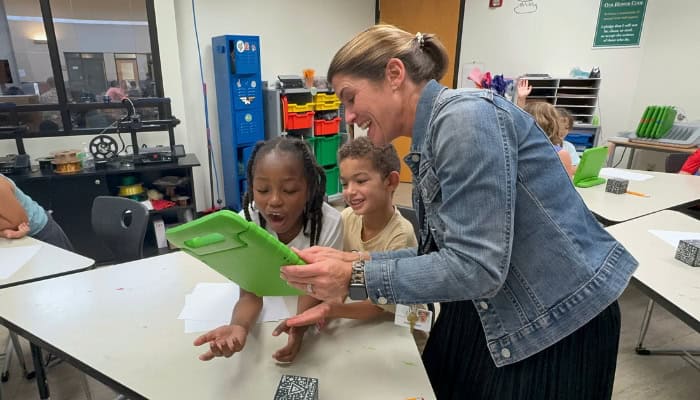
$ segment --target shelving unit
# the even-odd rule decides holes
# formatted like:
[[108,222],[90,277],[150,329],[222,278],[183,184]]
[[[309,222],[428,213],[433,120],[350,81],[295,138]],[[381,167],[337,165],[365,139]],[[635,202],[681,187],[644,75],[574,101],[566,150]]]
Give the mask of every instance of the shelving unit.
[[332,201],[340,198],[339,170],[337,160],[337,152],[342,142],[341,131],[340,101],[333,91],[302,88],[280,88],[278,84],[264,85],[265,134],[267,139],[280,135],[289,135],[304,138],[310,145],[318,162],[325,169],[327,181],[326,193]]
[[160,216],[167,225],[191,220],[196,214],[197,206],[196,202],[192,169],[201,165],[194,154],[187,154],[176,162],[131,166],[121,165],[108,167],[104,169],[88,169],[69,174],[60,174],[49,171],[34,170],[28,173],[10,176],[21,190],[30,196],[47,210],[51,211],[53,217],[63,229],[79,254],[95,259],[99,264],[114,260],[114,256],[101,239],[93,233],[90,212],[94,199],[98,196],[117,196],[124,177],[132,177],[146,189],[159,188],[152,183],[163,176],[175,176],[185,178],[185,183],[174,191],[179,195],[185,195],[189,197],[188,205],[148,211],[151,219],[144,244],[144,254],[152,255],[165,250],[157,249],[152,224],[154,216]]
[[214,64],[221,148],[223,184],[227,207],[237,211],[242,208],[242,196],[247,187],[245,169],[255,143],[265,138],[260,56],[260,41],[258,36],[223,35],[212,38],[212,49]]
[[565,109],[573,116],[575,123],[567,138],[576,148],[580,152],[597,145],[599,139],[600,125],[592,125],[597,110],[599,93],[601,82],[601,78],[554,78],[524,77],[532,87],[532,91],[526,102],[543,101],[550,103],[559,109]]

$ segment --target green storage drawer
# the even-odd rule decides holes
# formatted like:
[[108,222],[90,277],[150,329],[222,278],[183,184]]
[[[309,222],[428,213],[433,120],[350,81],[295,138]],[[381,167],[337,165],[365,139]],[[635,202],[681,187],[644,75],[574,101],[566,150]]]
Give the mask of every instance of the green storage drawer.
[[340,135],[334,135],[330,136],[318,136],[306,138],[313,150],[316,159],[319,164],[323,166],[335,166],[337,163],[337,152],[340,145]]
[[330,196],[335,194],[339,192],[340,183],[339,178],[339,166],[329,167],[324,168],[326,176],[326,194]]

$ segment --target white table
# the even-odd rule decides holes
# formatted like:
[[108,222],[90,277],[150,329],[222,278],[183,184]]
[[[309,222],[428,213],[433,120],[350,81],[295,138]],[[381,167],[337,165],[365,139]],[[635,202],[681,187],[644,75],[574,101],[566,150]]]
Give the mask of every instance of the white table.
[[0,259],[2,254],[2,249],[12,247],[19,246],[42,245],[41,249],[25,265],[7,279],[0,279],[0,289],[12,286],[72,273],[79,272],[88,269],[94,265],[94,260],[35,239],[27,236],[23,238],[11,240],[0,238]]
[[674,174],[650,171],[641,171],[629,170],[633,172],[651,175],[654,177],[645,181],[630,181],[628,190],[650,195],[650,197],[643,197],[627,194],[616,194],[605,192],[605,184],[595,186],[588,188],[576,188],[590,210],[609,224],[619,223],[663,210],[690,204],[700,200],[700,176],[695,176]]
[[[39,251],[22,267],[6,279],[0,279],[0,289],[77,272],[86,270],[94,265],[94,260],[35,239],[28,236],[18,239],[8,240],[0,237],[0,260],[4,249],[19,246],[41,245]],[[10,340],[5,348],[5,360],[1,375],[5,381],[8,377],[9,366],[13,349],[17,352],[19,364],[26,378],[31,378],[34,374],[27,371],[23,353],[17,339],[17,333],[10,329]]]
[[184,321],[176,319],[184,304],[185,296],[200,282],[226,282],[224,278],[197,260],[181,252],[170,254],[0,290],[0,323],[15,329],[100,381],[131,398],[170,399],[180,398],[213,399],[235,398],[248,399],[273,399],[281,375],[288,374],[319,378],[320,399],[404,399],[412,397],[435,398],[413,339],[407,329],[395,326],[390,322],[335,321],[319,336],[307,336],[300,354],[292,365],[277,364],[272,358],[272,353],[286,343],[286,336],[272,337],[271,332],[277,323],[261,324],[251,332],[244,351],[230,358],[203,362],[196,357],[207,349],[191,345],[198,334],[184,334]]
[[634,273],[632,281],[651,299],[644,317],[637,350],[638,354],[666,354],[681,355],[698,369],[700,364],[691,357],[691,352],[696,355],[697,351],[678,350],[650,350],[645,348],[643,343],[655,301],[698,332],[700,332],[700,267],[691,267],[674,258],[676,248],[649,232],[650,229],[689,232],[700,232],[700,221],[675,211],[662,211],[606,228],[618,241],[624,245],[639,262],[639,267]]

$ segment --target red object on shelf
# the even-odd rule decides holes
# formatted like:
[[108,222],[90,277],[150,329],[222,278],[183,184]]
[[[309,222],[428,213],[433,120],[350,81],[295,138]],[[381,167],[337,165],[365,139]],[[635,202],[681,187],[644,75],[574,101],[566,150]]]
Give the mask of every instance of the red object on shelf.
[[492,8],[501,7],[502,5],[502,0],[489,0],[489,7]]
[[285,131],[287,130],[288,112],[288,100],[286,96],[281,96],[282,102],[283,122],[283,130]]
[[314,112],[310,111],[305,113],[288,113],[287,116],[286,130],[302,129],[306,129],[311,128],[313,120]]
[[314,122],[314,136],[333,135],[339,133],[340,124],[341,118],[337,117],[331,120],[316,119]]
[[172,201],[161,199],[159,200],[150,200],[154,210],[160,210],[172,207],[176,205],[176,203]]

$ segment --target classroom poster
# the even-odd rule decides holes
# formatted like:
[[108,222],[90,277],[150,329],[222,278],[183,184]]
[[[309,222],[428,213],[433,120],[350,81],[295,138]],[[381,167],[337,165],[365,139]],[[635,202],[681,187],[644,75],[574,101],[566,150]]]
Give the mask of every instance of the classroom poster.
[[593,47],[630,47],[639,46],[647,1],[648,0],[601,0],[595,33]]

